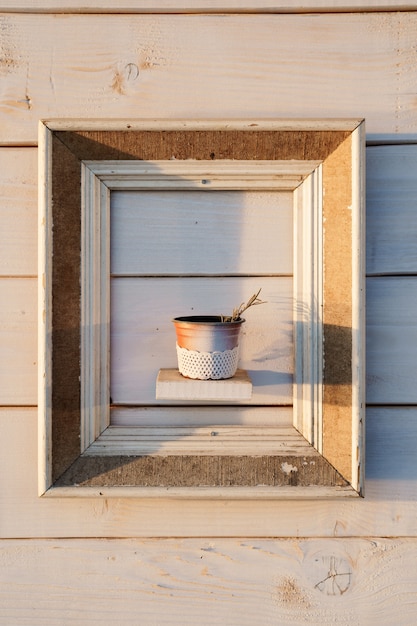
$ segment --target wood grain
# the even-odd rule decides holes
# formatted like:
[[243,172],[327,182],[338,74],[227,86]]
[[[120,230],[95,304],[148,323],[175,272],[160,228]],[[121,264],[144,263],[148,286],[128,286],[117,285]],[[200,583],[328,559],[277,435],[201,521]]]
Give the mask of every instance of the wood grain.
[[81,197],[80,190],[74,183],[80,176],[80,161],[54,136],[51,180],[49,183],[52,190],[52,205],[49,219],[53,225],[52,243],[53,249],[47,252],[54,257],[51,272],[52,296],[51,303],[52,329],[51,345],[52,361],[51,399],[52,409],[52,438],[54,454],[52,458],[52,475],[56,477],[80,454],[80,424],[79,419],[81,390],[80,385],[80,352],[81,288],[80,284],[81,248]]
[[324,332],[324,348],[323,433],[323,454],[345,476],[351,475],[352,459],[352,345],[354,302],[354,280],[352,258],[354,253],[353,248],[352,208],[353,202],[351,157],[352,143],[349,137],[328,157],[323,166],[324,178],[328,181],[323,200],[323,211],[324,299],[325,305],[323,310]]
[[254,490],[253,498],[257,497],[256,491],[269,487],[275,488],[277,498],[281,497],[280,492],[282,487],[310,487],[317,484],[321,487],[348,487],[347,483],[327,461],[316,452],[305,456],[293,455],[291,441],[288,445],[289,452],[284,449],[282,457],[279,453],[253,456],[249,453],[240,455],[207,455],[195,454],[159,456],[130,456],[127,463],[125,456],[80,457],[55,483],[56,488],[78,486],[95,488],[116,487],[134,487],[157,488],[169,495],[168,490],[194,488],[212,488],[221,489],[221,496],[228,500],[234,498],[233,489],[244,487]]
[[353,130],[361,123],[362,119],[340,120],[336,119],[320,121],[292,119],[286,120],[237,120],[236,124],[228,120],[150,120],[149,125],[144,119],[127,122],[121,120],[109,121],[108,131],[101,121],[67,121],[47,122],[55,137],[82,160],[162,160],[189,159],[210,161],[214,159],[245,160],[250,156],[251,160],[287,160],[318,161],[326,159]]
[[[6,78],[0,98],[0,142],[4,144],[37,143],[37,120],[51,118],[194,118],[205,118],[366,117],[368,133],[406,133],[416,126],[417,114],[414,104],[413,87],[417,80],[414,45],[417,13],[378,13],[299,15],[164,15],[70,15],[6,14],[2,16],[2,70]],[[38,43],[35,32],[41,33],[42,47]]]
[[0,280],[0,380],[0,405],[37,405],[37,400],[37,283],[36,279],[28,278],[12,278]]
[[0,230],[2,239],[0,249],[0,276],[35,276],[37,272],[37,241],[36,237],[37,225],[37,153],[36,149],[14,148],[0,148]]
[[303,623],[307,614],[309,623],[327,626],[338,623],[349,626],[413,624],[417,616],[417,603],[414,592],[417,582],[415,563],[417,556],[416,539],[370,539],[359,540],[347,539],[283,540],[172,539],[159,541],[132,539],[110,541],[97,540],[3,541],[0,554],[0,625],[5,626],[15,623],[37,626],[62,622],[69,625],[94,623],[129,625],[170,625],[177,621],[184,625],[200,623],[212,626],[252,626],[259,623],[295,626]]

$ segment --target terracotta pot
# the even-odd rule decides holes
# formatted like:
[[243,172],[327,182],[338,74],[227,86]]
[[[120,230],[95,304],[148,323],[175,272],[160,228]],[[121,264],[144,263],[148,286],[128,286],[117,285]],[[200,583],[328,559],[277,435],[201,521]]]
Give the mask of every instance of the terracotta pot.
[[178,365],[180,373],[186,377],[205,380],[210,379],[224,379],[233,377],[236,372],[238,362],[239,340],[240,329],[245,320],[241,319],[233,322],[222,322],[220,316],[186,316],[173,319],[177,337],[177,347]]

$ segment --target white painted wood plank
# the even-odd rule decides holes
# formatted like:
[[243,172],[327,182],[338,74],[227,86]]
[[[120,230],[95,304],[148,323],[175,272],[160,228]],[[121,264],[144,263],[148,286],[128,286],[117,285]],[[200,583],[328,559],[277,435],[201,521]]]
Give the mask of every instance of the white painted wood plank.
[[367,147],[367,275],[387,273],[417,273],[417,145],[380,146]]
[[0,276],[33,276],[37,274],[37,150],[28,148],[0,148],[0,230],[1,234],[0,257]]
[[367,279],[367,393],[367,402],[382,404],[412,404],[417,402],[417,319],[416,315],[417,305],[417,277],[375,277]]
[[288,502],[258,501],[254,507],[252,502],[211,500],[209,507],[202,502],[158,499],[157,503],[145,498],[79,498],[75,503],[73,498],[38,498],[36,469],[37,461],[36,409],[0,409],[0,488],[2,495],[2,505],[0,515],[0,537],[7,537],[170,537],[217,537],[221,536],[260,537],[322,537],[417,536],[417,456],[414,451],[417,434],[417,409],[375,409],[367,411],[367,443],[365,499],[315,501],[295,500]]
[[227,539],[113,540],[50,540],[2,541],[0,556],[0,625],[25,624],[40,626],[56,624],[75,625],[96,623],[126,626],[136,624],[193,626],[197,623],[214,626],[252,626],[256,624],[278,624],[282,626],[297,626],[304,623],[324,626],[339,623],[345,626],[393,626],[411,626],[417,619],[416,583],[417,540],[413,539],[384,539],[370,538],[361,540],[348,539],[276,540],[247,539],[240,541]]
[[111,192],[111,270],[113,275],[174,274],[292,274],[292,248],[293,232],[292,193],[272,192],[218,191],[214,192],[190,191],[180,193],[173,191],[138,191],[134,192]]
[[262,296],[268,303],[248,310],[242,332],[239,367],[247,370],[253,384],[252,404],[292,404],[293,342],[292,315],[292,278],[234,278],[177,279],[171,278],[116,278],[112,280],[111,341],[111,396],[113,403],[155,404],[155,384],[159,368],[177,367],[174,329],[171,319],[180,315],[225,314],[262,287]]
[[163,407],[119,407],[111,407],[111,424],[117,426],[132,427],[154,425],[164,426],[211,425],[242,425],[262,427],[290,427],[293,423],[292,407],[267,407],[223,406],[219,408],[211,407],[198,407],[198,411],[193,407],[171,407],[168,413]]
[[1,17],[3,70],[5,74],[0,99],[0,143],[37,143],[37,120],[48,118],[174,118],[233,118],[274,117],[366,117],[368,132],[408,132],[417,122],[413,88],[417,80],[417,70],[413,50],[417,13],[392,13],[300,15],[232,15],[225,18],[219,15],[62,15],[5,14]]
[[37,280],[25,278],[1,279],[0,282],[0,394],[0,405],[33,405],[37,403],[37,296]]
[[[210,190],[294,190],[315,169],[322,163],[318,160],[295,161],[269,160],[250,161],[229,159],[216,160],[214,152],[210,160],[198,160],[190,159],[185,162],[174,158],[148,161],[111,160],[105,161],[85,160],[85,165],[111,189],[120,190],[148,190],[161,191],[169,189],[212,191]],[[160,131],[173,130],[199,129],[203,127],[207,130],[253,130],[270,130],[271,126],[295,130],[289,120],[268,121],[265,125],[260,119],[257,123],[241,120],[237,122],[209,120],[196,121],[172,120],[168,122],[153,120],[152,129]],[[363,120],[342,120],[340,124],[334,119],[319,121],[316,126],[313,119],[307,122],[315,131],[324,126],[339,131],[348,127],[354,130]],[[110,124],[120,124],[119,130],[151,130],[144,121],[136,120],[131,123],[114,120]],[[56,124],[60,127],[62,122],[58,121],[43,122],[52,132]],[[75,119],[72,123],[74,129],[79,130],[90,123],[83,119],[77,128]],[[294,124],[298,131],[303,130],[307,121],[300,125],[294,120]],[[96,120],[91,122],[91,131],[98,124]],[[65,126],[71,122],[63,120]]]
[[230,13],[286,13],[317,12],[382,11],[388,11],[415,10],[415,4],[410,0],[406,1],[402,0],[298,0],[294,2],[287,0],[145,0],[123,0],[119,2],[112,0],[89,0],[85,2],[78,0],[2,0],[0,7],[0,12],[83,13],[183,13],[208,13],[213,12]]

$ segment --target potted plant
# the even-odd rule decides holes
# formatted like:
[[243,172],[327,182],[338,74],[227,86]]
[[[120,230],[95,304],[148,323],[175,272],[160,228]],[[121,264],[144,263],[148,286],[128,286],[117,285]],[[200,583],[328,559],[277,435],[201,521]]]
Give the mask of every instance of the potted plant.
[[239,355],[239,336],[242,325],[245,321],[241,316],[249,307],[265,303],[259,298],[261,289],[248,300],[233,310],[232,315],[204,315],[177,317],[172,320],[176,329],[178,368],[180,373],[185,377],[203,380],[214,379],[214,380],[231,378],[236,373]]

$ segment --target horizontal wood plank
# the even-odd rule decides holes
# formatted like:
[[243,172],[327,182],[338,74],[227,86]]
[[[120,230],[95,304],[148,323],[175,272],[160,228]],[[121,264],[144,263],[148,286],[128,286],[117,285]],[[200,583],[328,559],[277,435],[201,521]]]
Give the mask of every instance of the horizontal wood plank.
[[114,426],[129,427],[158,425],[167,427],[205,425],[209,426],[218,425],[233,425],[267,427],[291,427],[293,422],[293,407],[238,407],[226,405],[216,409],[212,406],[208,407],[199,406],[197,412],[195,407],[171,407],[169,413],[162,407],[129,407],[115,406],[111,408],[111,424]]
[[37,405],[37,279],[16,278],[0,280],[0,392],[0,405]]
[[1,238],[0,255],[0,276],[35,276],[37,272],[37,150],[22,148],[0,148],[0,226]]
[[366,117],[368,133],[409,132],[417,123],[413,87],[417,80],[417,67],[413,51],[417,13],[346,13],[341,20],[337,14],[303,15],[192,15],[68,15],[3,14],[1,18],[3,87],[0,97],[0,144],[37,143],[37,120],[51,118],[169,118],[225,118]]
[[417,274],[417,145],[368,146],[366,166],[367,170],[367,236],[366,247],[368,275],[389,274]]
[[318,12],[386,11],[415,10],[415,5],[409,0],[298,0],[294,2],[287,0],[159,0],[139,0],[123,0],[117,3],[113,0],[90,0],[83,2],[75,0],[2,0],[0,7],[0,12],[81,13],[204,13],[216,12],[227,13],[287,13]]
[[179,539],[159,540],[124,539],[105,541],[99,539],[3,541],[0,554],[0,625],[27,624],[35,626],[63,623],[69,626],[96,622],[126,626],[136,624],[170,626],[177,624],[189,626],[201,623],[219,626],[266,624],[296,626],[305,622],[324,625],[342,623],[346,626],[373,624],[384,626],[414,624],[417,616],[417,601],[414,591],[417,584],[417,541],[413,539],[378,539],[372,538],[361,540],[346,539],[282,540]]
[[204,614],[204,623],[220,626],[278,623],[283,626],[301,624],[307,611],[311,624],[330,624],[342,621],[347,626],[377,623],[382,626],[398,623],[398,604],[402,607],[400,624],[413,624],[417,614],[417,605],[413,592],[417,579],[414,564],[417,553],[416,540],[369,539],[358,541],[337,539],[289,541],[263,540],[230,541],[226,539],[210,540],[178,540],[146,541],[135,539],[106,542],[96,540],[3,542],[1,582],[8,591],[1,596],[2,624],[10,624],[17,615],[20,623],[30,622],[34,626],[42,626],[65,617],[65,624],[76,624],[99,620],[103,623],[133,624],[137,619],[143,624],[196,624]]
[[227,274],[253,275],[260,274],[292,274],[292,248],[293,232],[292,193],[274,192],[217,191],[213,192],[195,191],[156,191],[111,192],[111,271],[113,275],[202,274],[206,275]]
[[367,383],[366,399],[368,403],[385,404],[417,404],[417,361],[416,357],[417,335],[417,319],[415,313],[417,309],[417,277],[376,277],[367,279]]
[[161,537],[165,536],[202,537],[230,536],[251,537],[322,537],[417,536],[417,456],[414,451],[417,434],[417,408],[367,409],[367,441],[365,498],[348,499],[343,501],[324,500],[308,501],[295,499],[291,502],[258,501],[255,507],[251,502],[212,500],[209,507],[201,502],[158,499],[154,502],[145,498],[79,498],[76,503],[72,497],[42,499],[37,496],[37,413],[35,409],[0,409],[0,486],[2,494],[2,505],[0,519],[0,537]]

